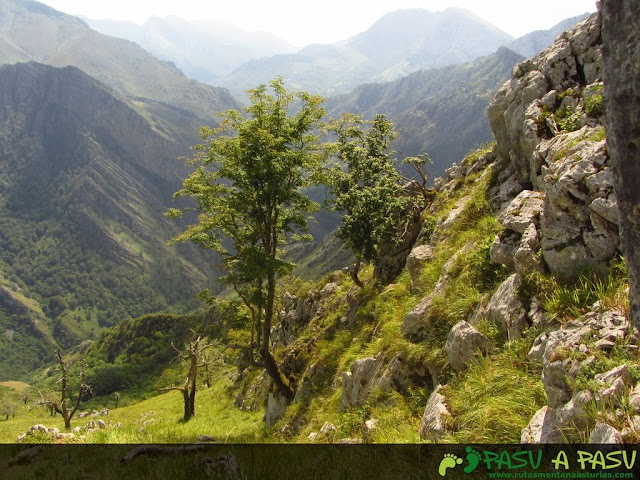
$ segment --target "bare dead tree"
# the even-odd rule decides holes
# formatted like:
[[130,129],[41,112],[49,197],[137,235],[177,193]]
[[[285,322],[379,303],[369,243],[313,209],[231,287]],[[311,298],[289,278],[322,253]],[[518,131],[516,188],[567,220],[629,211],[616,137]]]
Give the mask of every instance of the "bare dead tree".
[[183,362],[187,364],[188,369],[186,378],[182,386],[174,386],[157,389],[163,392],[176,390],[182,393],[184,401],[184,414],[183,418],[185,422],[195,415],[195,398],[197,387],[197,378],[198,368],[206,367],[216,361],[221,357],[207,358],[205,354],[207,350],[215,345],[214,343],[208,343],[202,344],[202,339],[199,335],[193,342],[189,342],[188,347],[183,350],[179,350],[172,344],[173,348],[177,351],[179,356]]
[[425,202],[429,201],[433,195],[433,192],[428,188],[429,176],[426,170],[426,165],[433,163],[431,158],[425,152],[417,156],[407,156],[401,152],[398,152],[402,158],[402,162],[407,165],[409,165],[416,175],[410,176],[402,175],[403,181],[411,184],[424,198]]
[[85,361],[83,360],[79,376],[80,384],[78,394],[74,404],[70,406],[71,398],[69,392],[69,376],[70,370],[74,362],[72,361],[65,361],[59,348],[55,352],[61,373],[61,377],[59,381],[61,385],[60,390],[60,399],[59,401],[51,397],[46,400],[43,395],[38,389],[40,400],[36,405],[44,405],[48,407],[52,413],[55,412],[63,416],[65,426],[66,430],[71,428],[71,420],[78,409],[81,401],[84,394],[91,392],[90,386],[84,383],[87,365]]

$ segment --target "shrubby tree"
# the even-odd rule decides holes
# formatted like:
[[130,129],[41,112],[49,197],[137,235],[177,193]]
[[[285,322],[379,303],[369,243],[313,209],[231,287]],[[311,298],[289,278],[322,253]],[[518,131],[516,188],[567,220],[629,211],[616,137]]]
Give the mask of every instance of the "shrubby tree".
[[[246,109],[246,116],[235,110],[224,112],[219,128],[202,128],[202,138],[209,143],[196,146],[198,153],[192,161],[197,168],[185,181],[176,196],[195,198],[199,214],[197,223],[187,228],[175,241],[190,241],[217,252],[222,257],[222,266],[226,274],[222,280],[236,291],[252,314],[251,352],[256,344],[265,367],[280,393],[288,399],[293,399],[294,389],[282,373],[270,349],[270,334],[275,313],[276,279],[292,271],[292,264],[283,259],[281,248],[288,242],[298,240],[306,230],[309,214],[318,208],[301,190],[311,184],[323,158],[316,129],[324,113],[321,97],[302,92],[291,93],[284,89],[282,78],[275,78],[269,86],[263,85],[249,91],[251,103]],[[183,210],[171,209],[166,213],[171,217],[181,217]]]
[[[351,273],[353,280],[357,285],[362,286],[358,273],[361,263],[366,262],[376,263],[379,259],[380,246],[383,242],[392,243],[404,232],[404,219],[408,205],[414,200],[402,190],[406,180],[395,167],[394,153],[390,148],[390,144],[396,135],[392,124],[385,116],[380,114],[370,121],[365,121],[362,116],[346,114],[331,124],[330,131],[337,137],[331,148],[339,163],[330,170],[328,176],[330,188],[334,197],[333,209],[342,214],[341,222],[337,230],[336,234],[356,256],[356,263]],[[420,167],[429,157],[412,157],[405,160],[421,175],[420,182],[416,184],[421,192],[425,190],[426,177]]]
[[71,361],[66,361],[62,355],[59,347],[55,352],[61,375],[60,382],[60,400],[54,399],[52,394],[47,400],[40,391],[40,401],[35,405],[44,405],[48,407],[52,413],[54,412],[62,415],[66,429],[71,429],[71,420],[78,409],[83,395],[92,393],[90,387],[84,382],[86,374],[87,365],[83,360],[79,375],[79,385],[76,399],[73,401],[69,390],[70,374],[71,368],[75,362]]

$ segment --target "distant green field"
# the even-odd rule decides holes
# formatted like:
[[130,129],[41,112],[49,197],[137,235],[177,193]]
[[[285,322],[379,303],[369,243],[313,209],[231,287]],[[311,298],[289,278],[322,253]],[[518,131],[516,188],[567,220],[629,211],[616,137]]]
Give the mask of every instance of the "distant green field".
[[[180,392],[170,392],[128,406],[110,410],[108,415],[79,418],[80,409],[72,421],[72,428],[80,427],[83,429],[73,439],[55,440],[46,435],[28,436],[25,443],[161,443],[194,443],[202,435],[210,436],[223,443],[248,443],[265,441],[263,425],[263,411],[246,412],[235,408],[225,390],[229,386],[224,382],[220,382],[210,388],[200,390],[196,397],[196,416],[186,423],[182,421],[183,406]],[[42,407],[33,407],[31,401],[29,406],[19,405],[16,409],[16,416],[7,420],[0,418],[0,443],[15,443],[18,437],[33,425],[41,424],[49,428],[56,427],[65,434],[64,423],[61,416],[51,417],[48,410]],[[86,430],[87,422],[102,420],[108,425],[105,429]],[[110,401],[109,408],[114,405]]]

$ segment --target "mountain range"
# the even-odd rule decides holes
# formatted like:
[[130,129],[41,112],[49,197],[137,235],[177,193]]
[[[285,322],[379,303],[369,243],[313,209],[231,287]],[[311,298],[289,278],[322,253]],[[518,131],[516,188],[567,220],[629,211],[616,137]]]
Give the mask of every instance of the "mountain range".
[[118,323],[121,319],[157,311],[183,311],[197,307],[195,294],[213,284],[212,258],[199,248],[170,248],[165,244],[178,230],[161,215],[170,202],[170,196],[179,186],[176,157],[182,153],[176,144],[155,131],[144,118],[102,84],[75,67],[58,68],[32,62],[0,67],[0,225],[0,331],[12,333],[12,342],[0,342],[0,372],[20,363],[13,355],[25,349],[36,353],[25,358],[37,359],[52,349],[44,346],[56,343],[69,348],[88,338],[95,338],[101,328]]
[[387,14],[366,31],[337,44],[307,46],[295,54],[279,55],[248,62],[229,75],[216,81],[218,85],[229,88],[236,95],[253,86],[267,81],[277,72],[285,78],[291,87],[325,95],[333,95],[347,92],[363,83],[391,81],[423,68],[435,68],[450,64],[471,61],[479,56],[492,53],[500,46],[512,40],[511,36],[464,9],[450,8],[436,13],[423,9],[400,10]]
[[0,64],[34,61],[58,67],[74,66],[107,85],[117,94],[128,98],[139,111],[153,122],[158,121],[156,128],[160,131],[167,130],[169,136],[185,134],[185,124],[190,132],[190,124],[209,124],[215,121],[215,112],[239,106],[227,90],[210,86],[188,78],[171,63],[159,60],[133,42],[104,35],[92,30],[83,20],[60,12],[33,0],[5,0],[0,5]]
[[461,64],[451,65],[437,69],[419,71],[392,82],[367,84],[359,86],[350,93],[330,98],[328,104],[328,112],[337,118],[341,112],[360,113],[371,119],[376,113],[384,113],[397,125],[398,137],[393,147],[404,155],[414,156],[427,151],[433,161],[429,168],[434,175],[441,175],[448,166],[464,157],[473,147],[491,140],[492,134],[485,112],[498,87],[509,77],[515,64],[525,59],[521,55],[501,46],[494,54]]
[[231,73],[242,64],[254,59],[296,52],[296,47],[270,33],[258,32],[248,32],[223,22],[209,21],[190,22],[174,16],[165,18],[151,17],[142,26],[128,21],[84,19],[91,28],[106,35],[131,40],[158,58],[163,60],[172,62],[189,77],[207,83],[215,84],[217,78]]

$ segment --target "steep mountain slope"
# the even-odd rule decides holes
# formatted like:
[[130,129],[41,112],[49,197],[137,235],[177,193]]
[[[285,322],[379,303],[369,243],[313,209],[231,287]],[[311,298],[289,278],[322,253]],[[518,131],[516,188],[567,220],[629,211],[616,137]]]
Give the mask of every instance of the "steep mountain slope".
[[327,111],[336,118],[343,112],[360,113],[370,118],[377,113],[385,113],[394,123],[400,134],[393,147],[409,157],[426,151],[435,163],[429,168],[435,175],[442,175],[445,169],[482,143],[490,141],[492,136],[487,117],[484,113],[499,86],[508,78],[514,65],[524,58],[502,46],[496,53],[469,63],[416,72],[404,78],[386,83],[362,85],[350,93],[329,99]]
[[[283,373],[298,381],[297,397],[290,405],[269,393],[265,420],[283,439],[301,442],[361,442],[418,441],[480,443],[638,442],[640,374],[637,367],[638,337],[630,320],[627,277],[620,254],[617,204],[604,126],[600,17],[596,13],[559,38],[541,54],[517,65],[490,105],[489,116],[496,143],[469,156],[436,181],[430,202],[422,213],[423,228],[406,260],[406,269],[387,286],[371,282],[359,290],[343,272],[335,272],[314,285],[285,292],[276,338],[282,347]],[[239,404],[249,407],[268,386],[238,377]],[[361,276],[368,279],[372,269],[365,269]]]
[[[114,324],[123,318],[160,310],[194,307],[194,294],[211,284],[210,259],[197,249],[176,250],[165,245],[176,230],[161,217],[182,175],[176,157],[184,152],[179,144],[154,131],[145,119],[107,88],[75,67],[59,69],[32,62],[0,67],[0,279],[2,319],[1,331],[15,331],[10,340],[0,342],[0,372],[6,373],[13,363],[13,374],[32,368],[32,361],[51,351],[48,347],[28,361],[17,361],[12,353],[24,348],[56,342],[68,347],[96,335],[100,327]],[[40,333],[29,339],[29,329]]]
[[248,32],[221,22],[207,21],[193,22],[171,16],[166,18],[152,17],[142,25],[121,21],[85,19],[93,29],[103,34],[133,41],[152,54],[160,59],[173,62],[189,77],[207,83],[215,83],[216,78],[228,74],[245,62],[262,57],[296,52],[296,48],[272,34],[260,32]]
[[295,88],[325,95],[342,93],[350,90],[360,84],[375,81],[389,81],[420,69],[437,67],[449,64],[470,61],[481,55],[489,54],[513,38],[488,24],[467,10],[450,8],[442,12],[435,13],[421,9],[402,10],[386,14],[368,30],[340,44],[326,45],[311,45],[292,55],[281,55],[249,62],[236,70],[233,74],[221,79],[216,83],[238,93],[264,82],[280,74]]
[[196,115],[202,124],[214,122],[216,112],[238,106],[227,90],[212,87],[187,78],[171,63],[158,60],[133,42],[106,36],[91,30],[86,23],[78,18],[64,14],[33,0],[5,0],[0,5],[0,64],[20,62],[31,60],[59,67],[70,65],[75,66],[114,89],[118,93],[135,100],[140,108],[150,117],[157,116],[153,106],[158,102],[168,105],[182,114],[180,119],[167,116],[166,125],[181,133],[182,118]]

